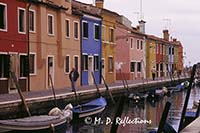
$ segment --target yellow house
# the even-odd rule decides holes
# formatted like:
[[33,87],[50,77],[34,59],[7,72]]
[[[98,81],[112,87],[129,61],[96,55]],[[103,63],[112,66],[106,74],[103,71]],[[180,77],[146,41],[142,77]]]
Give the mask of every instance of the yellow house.
[[116,22],[118,15],[117,13],[110,11],[106,9],[103,9],[103,0],[96,0],[96,7],[97,7],[101,9],[102,25],[102,74],[107,82],[108,83],[112,83],[115,81],[116,77],[115,61],[116,61],[115,54],[116,56]]
[[[31,4],[29,12],[30,30],[30,73],[31,71],[30,78],[30,90],[36,90],[47,89],[51,87],[52,82],[55,88],[64,88],[71,85],[69,78],[69,74],[72,67],[76,67],[80,74],[80,19],[77,15],[72,15],[71,4],[70,0],[59,0],[50,2],[46,1],[42,2],[38,1]],[[80,83],[80,77],[77,82],[78,86]],[[51,81],[49,75],[51,75]]]
[[156,69],[156,41],[154,37],[155,36],[147,35],[146,44],[146,74],[147,78],[152,78],[152,72],[150,72],[154,69]]

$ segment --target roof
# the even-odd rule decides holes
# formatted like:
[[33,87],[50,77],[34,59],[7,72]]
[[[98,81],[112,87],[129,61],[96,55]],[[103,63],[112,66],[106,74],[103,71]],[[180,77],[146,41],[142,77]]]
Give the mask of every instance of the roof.
[[73,0],[72,3],[72,10],[74,14],[74,11],[78,11],[79,13],[93,15],[91,16],[101,17],[101,9],[98,8],[90,4],[83,3],[78,1]]

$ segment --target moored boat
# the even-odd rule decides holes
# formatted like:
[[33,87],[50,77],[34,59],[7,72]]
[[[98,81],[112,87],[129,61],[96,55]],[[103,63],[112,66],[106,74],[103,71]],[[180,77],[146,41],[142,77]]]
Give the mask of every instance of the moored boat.
[[61,111],[57,107],[52,109],[49,113],[49,115],[43,115],[33,116],[21,118],[5,120],[0,120],[0,132],[5,132],[14,130],[25,131],[36,131],[40,130],[49,129],[55,130],[60,126],[64,124],[69,123],[72,119],[72,106],[73,105],[69,104],[65,107],[65,109]]
[[98,98],[97,98],[87,103],[75,106],[73,109],[73,118],[81,118],[97,114],[102,112],[105,108],[107,104],[106,100],[104,99],[106,98],[100,97]]

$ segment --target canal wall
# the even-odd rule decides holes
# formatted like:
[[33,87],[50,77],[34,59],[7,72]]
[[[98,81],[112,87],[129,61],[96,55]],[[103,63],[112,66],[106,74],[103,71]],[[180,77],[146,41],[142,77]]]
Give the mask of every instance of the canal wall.
[[[26,99],[26,100],[31,113],[33,115],[47,114],[54,106],[55,108],[55,103],[53,95],[48,95],[48,96],[29,98]],[[0,102],[0,119],[8,119],[22,117],[27,116],[27,114],[24,108],[20,99],[12,101],[10,101]],[[137,91],[141,92],[148,91],[152,89],[159,88],[165,86],[170,86],[175,85],[184,81],[188,80],[188,78],[183,78],[181,79],[176,79],[173,83],[168,79],[169,80],[149,81],[145,81],[137,83],[130,83],[128,84],[130,93],[131,92],[135,92]],[[57,94],[56,97],[58,105],[59,108],[63,108],[69,103],[76,104],[75,99],[74,93],[73,92],[69,92],[67,93]],[[77,92],[78,98],[79,103],[83,103],[89,100],[97,97],[97,92],[95,88],[87,90],[82,90]],[[112,93],[114,98],[119,96],[119,95],[123,94],[128,91],[126,90],[122,84],[115,85],[108,88]],[[103,88],[99,88],[101,95],[106,97],[108,99],[110,98],[107,92],[105,87],[101,87]]]

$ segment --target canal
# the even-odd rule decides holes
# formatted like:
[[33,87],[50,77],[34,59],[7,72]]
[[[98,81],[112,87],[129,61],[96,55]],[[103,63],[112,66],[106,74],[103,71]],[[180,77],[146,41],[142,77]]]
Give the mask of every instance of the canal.
[[[165,104],[167,101],[171,102],[171,107],[168,116],[168,122],[173,126],[176,131],[178,130],[179,123],[181,115],[182,107],[183,107],[186,94],[186,89],[185,91],[172,93],[173,94],[169,97],[165,96],[157,101],[145,101],[145,104],[141,104],[137,105],[130,101],[125,100],[122,116],[120,117],[122,121],[128,120],[127,119],[131,120],[135,120],[136,122],[137,123],[132,124],[128,123],[122,124],[118,127],[118,133],[143,133],[148,131],[148,130],[156,128],[158,126]],[[86,118],[83,120],[79,121],[75,123],[66,130],[67,133],[69,132],[78,133],[110,133],[110,130],[111,126],[110,121],[113,121],[113,118],[116,110],[116,106],[111,103],[113,102],[109,101],[108,106],[104,112],[99,116],[89,119],[91,118]],[[199,87],[196,87],[192,88],[188,105],[188,108],[192,108],[194,100],[198,100],[200,97],[200,89]],[[146,122],[139,124],[137,121],[141,120],[147,120]],[[100,118],[103,122],[101,123],[97,122]]]
[[[148,132],[148,131],[157,127],[159,123],[164,108],[167,101],[171,102],[171,107],[168,116],[168,123],[170,123],[174,128],[177,131],[179,124],[182,109],[187,91],[185,90],[181,92],[175,92],[169,97],[165,96],[156,101],[149,101],[145,100],[144,104],[137,104],[133,103],[133,101],[125,99],[122,114],[120,118],[121,122],[125,121],[130,120],[134,121],[134,123],[121,123],[118,127],[117,133],[143,133]],[[104,112],[97,116],[90,118],[92,117],[86,117],[88,118],[78,120],[69,125],[67,125],[60,130],[59,131],[55,131],[55,133],[110,133],[111,126],[112,126],[111,122],[113,122],[115,111],[116,113],[117,107],[115,103],[115,105],[110,101],[108,101],[108,105],[104,111]],[[194,100],[198,100],[200,97],[200,89],[199,87],[196,87],[192,88],[189,101],[188,108],[192,108]],[[53,132],[51,131],[43,131],[46,132]],[[116,101],[120,98],[117,98]],[[142,123],[138,123],[141,122],[142,120]]]

